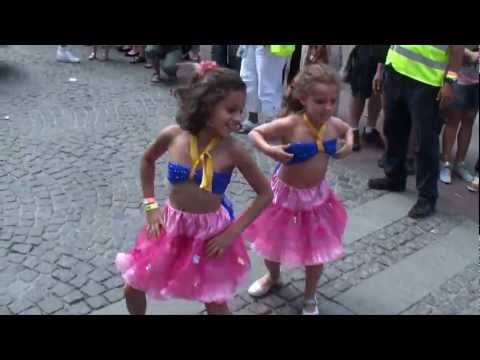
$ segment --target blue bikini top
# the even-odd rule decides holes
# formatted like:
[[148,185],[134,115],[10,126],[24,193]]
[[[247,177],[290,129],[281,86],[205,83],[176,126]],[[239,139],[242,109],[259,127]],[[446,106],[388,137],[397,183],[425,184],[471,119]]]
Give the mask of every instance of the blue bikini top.
[[232,176],[232,172],[226,173],[214,172],[214,162],[210,152],[220,140],[216,137],[212,138],[204,150],[200,153],[198,150],[198,140],[196,136],[192,134],[190,144],[190,154],[193,165],[189,166],[169,161],[168,164],[168,179],[171,184],[182,183],[189,180],[193,180],[202,190],[221,195],[221,204],[228,212],[230,219],[234,220],[234,210],[233,205],[229,200],[225,194],[224,194],[230,182]]
[[337,139],[335,138],[328,140],[323,140],[324,138],[325,127],[326,123],[322,124],[320,128],[316,129],[306,114],[303,115],[305,123],[316,140],[315,142],[308,142],[304,143],[300,142],[290,143],[286,151],[287,152],[292,154],[295,156],[286,164],[293,164],[300,163],[306,161],[314,156],[321,151],[331,156],[335,154],[337,145]]
[[[296,142],[294,143],[290,143],[285,151],[294,155],[294,157],[286,164],[295,164],[303,162],[308,160],[316,155],[319,151],[317,143],[314,142],[310,143],[306,143]],[[331,139],[323,142],[324,152],[332,157],[336,153],[337,143],[337,139]]]
[[[168,179],[172,184],[181,183],[189,180],[189,176],[191,171],[191,167],[181,164],[169,161],[168,166]],[[232,173],[227,173],[213,172],[212,193],[223,195],[225,192],[231,180]],[[196,184],[199,185],[202,183],[202,169],[200,168],[195,171],[193,179]]]

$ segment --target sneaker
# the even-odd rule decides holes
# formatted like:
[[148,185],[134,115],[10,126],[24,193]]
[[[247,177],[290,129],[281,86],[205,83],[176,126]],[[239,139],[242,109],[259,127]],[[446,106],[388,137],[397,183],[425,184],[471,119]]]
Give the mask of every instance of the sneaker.
[[56,60],[60,62],[73,63],[79,63],[80,59],[72,54],[72,53],[68,48],[64,47],[58,47],[57,50]]
[[159,83],[161,82],[160,75],[156,73],[155,72],[152,76],[151,81],[151,83]]
[[467,185],[467,189],[472,192],[479,192],[479,176],[478,174],[474,177],[473,181],[468,184]]
[[370,179],[368,182],[368,187],[371,189],[379,190],[383,190],[395,192],[401,192],[405,191],[406,186],[405,182],[402,183],[398,182],[394,182],[390,179],[385,177],[383,178]]
[[355,152],[361,151],[360,150],[361,148],[360,143],[360,134],[358,129],[355,129],[353,132],[354,138],[354,142],[352,150]]
[[409,212],[408,216],[414,219],[424,218],[429,216],[435,212],[435,208],[434,204],[433,204],[427,200],[422,198],[419,198],[416,203]]
[[461,163],[457,163],[454,170],[463,180],[469,183],[471,183],[474,179],[474,177],[469,171],[463,162]]
[[440,177],[439,175],[440,181],[441,181],[446,184],[451,184],[451,166],[449,162],[445,162],[442,167],[440,171]]

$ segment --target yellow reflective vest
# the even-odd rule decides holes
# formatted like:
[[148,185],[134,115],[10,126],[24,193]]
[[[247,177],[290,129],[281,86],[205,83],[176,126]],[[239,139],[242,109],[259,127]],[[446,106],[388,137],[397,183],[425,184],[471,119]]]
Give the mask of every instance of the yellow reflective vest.
[[277,56],[286,57],[291,56],[295,50],[295,45],[270,45],[270,50],[272,54]]
[[448,51],[448,45],[392,45],[388,52],[385,64],[390,65],[399,73],[426,84],[438,87],[442,86],[449,58]]

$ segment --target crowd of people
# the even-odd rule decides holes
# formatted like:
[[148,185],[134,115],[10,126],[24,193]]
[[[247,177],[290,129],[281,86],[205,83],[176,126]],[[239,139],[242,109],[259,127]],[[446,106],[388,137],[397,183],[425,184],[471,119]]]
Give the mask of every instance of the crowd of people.
[[[183,60],[197,62],[194,76],[189,84],[173,91],[178,101],[177,124],[166,127],[146,151],[141,162],[141,179],[147,224],[141,229],[131,250],[117,255],[116,264],[125,282],[125,296],[129,313],[146,314],[146,294],[156,299],[179,298],[203,302],[209,314],[229,314],[228,304],[250,268],[250,262],[243,237],[251,241],[253,248],[265,261],[266,275],[252,283],[247,292],[254,297],[264,296],[281,281],[280,266],[303,266],[306,272],[303,315],[318,315],[316,288],[325,264],[342,255],[342,239],[347,220],[347,212],[325,180],[330,159],[344,159],[353,151],[361,151],[362,140],[384,149],[378,165],[384,169],[384,177],[369,180],[368,186],[373,189],[401,192],[405,190],[407,175],[416,174],[417,201],[408,213],[411,218],[426,218],[434,212],[438,196],[437,182],[451,183],[453,171],[466,181],[469,190],[478,192],[478,160],[475,175],[464,164],[471,137],[473,124],[478,110],[479,45],[355,45],[345,62],[338,58],[338,48],[332,45],[212,45],[212,62],[200,61],[198,45],[148,45],[144,46],[122,46],[119,50],[132,58],[132,63],[148,63],[153,69],[152,82],[175,81],[178,63]],[[225,193],[235,167],[239,170],[257,195],[237,218]],[[246,133],[258,150],[279,163],[272,177],[267,179],[241,143],[230,135],[235,132]],[[168,152],[169,158],[167,169],[171,187],[167,202],[162,206],[157,203],[154,192],[155,161]],[[347,120],[337,118],[341,75],[352,91]],[[57,54],[58,61],[79,61],[66,46],[59,46]],[[358,129],[367,102],[368,121],[363,132]],[[457,143],[456,156],[451,157],[455,139]],[[97,58],[97,47],[93,47],[91,59]],[[440,135],[443,129],[442,151],[440,155]],[[376,124],[383,112],[383,125]],[[109,48],[103,47],[107,59]]]

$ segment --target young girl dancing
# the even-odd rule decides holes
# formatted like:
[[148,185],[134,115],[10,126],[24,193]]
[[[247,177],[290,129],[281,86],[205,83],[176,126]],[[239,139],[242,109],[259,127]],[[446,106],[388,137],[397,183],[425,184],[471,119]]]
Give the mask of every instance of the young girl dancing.
[[[271,204],[243,233],[253,241],[253,248],[264,258],[268,273],[253,283],[248,290],[251,296],[263,296],[276,284],[280,282],[280,265],[297,266],[306,266],[305,300],[302,313],[306,315],[318,314],[317,300],[315,294],[317,284],[323,270],[323,264],[339,257],[342,253],[342,237],[345,229],[347,217],[346,211],[325,180],[328,163],[331,157],[338,159],[346,157],[352,150],[353,142],[353,131],[345,122],[334,116],[339,88],[339,79],[335,71],[327,65],[315,64],[307,67],[295,78],[286,100],[285,116],[270,123],[256,128],[248,134],[260,151],[279,162],[271,181],[274,198]],[[337,152],[337,138],[347,139],[345,143]],[[272,141],[280,141],[279,145],[271,145]]]
[[[146,294],[156,299],[179,298],[204,302],[208,314],[229,314],[228,303],[251,266],[241,235],[242,231],[251,223],[272,200],[272,194],[267,180],[240,142],[236,141],[230,134],[240,126],[246,95],[246,86],[235,71],[216,67],[210,61],[197,65],[197,73],[191,86],[177,90],[176,95],[179,101],[179,108],[176,118],[178,124],[164,129],[156,140],[146,151],[141,163],[141,175],[147,224],[139,233],[132,250],[117,255],[116,263],[126,284],[125,293],[127,308],[131,314],[146,314]],[[224,195],[235,167],[239,170],[258,195],[238,219],[234,220],[231,204]],[[167,151],[169,155],[168,173],[171,189],[166,203],[161,209],[154,198],[154,185],[155,163]]]

